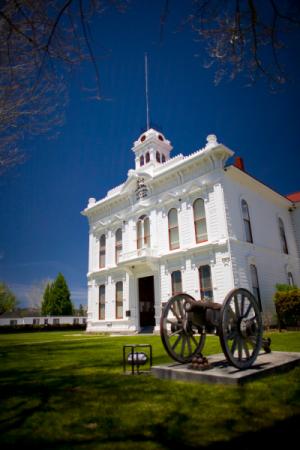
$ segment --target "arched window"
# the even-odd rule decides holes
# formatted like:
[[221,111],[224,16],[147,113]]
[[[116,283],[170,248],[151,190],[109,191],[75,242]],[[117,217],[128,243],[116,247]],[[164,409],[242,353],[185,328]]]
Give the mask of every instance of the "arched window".
[[137,226],[137,249],[140,249],[146,247],[150,247],[150,222],[148,217],[144,215],[138,219]]
[[105,318],[105,285],[100,285],[99,288],[99,320],[104,320]]
[[281,241],[281,248],[283,252],[283,253],[288,254],[288,250],[287,243],[284,226],[283,222],[281,218],[279,218],[278,221],[279,225],[279,229]]
[[247,242],[252,243],[253,243],[253,240],[251,226],[249,211],[248,205],[246,201],[243,199],[242,198],[241,204],[242,210],[242,214],[244,225],[246,240]]
[[148,151],[146,154],[146,158],[145,159],[147,164],[150,160],[150,155]]
[[211,270],[209,265],[199,266],[199,275],[200,291],[200,295],[202,300],[213,300],[213,291],[211,275]]
[[150,222],[148,217],[145,217],[144,220],[144,246],[146,247],[150,247]]
[[164,154],[162,154],[162,162],[163,164],[166,160],[166,158]]
[[250,265],[251,280],[253,293],[256,298],[257,299],[260,310],[261,311],[262,311],[262,307],[260,294],[258,278],[257,269],[255,265],[253,264]]
[[144,157],[142,154],[140,157],[140,166],[143,166],[144,164]]
[[159,162],[161,161],[160,157],[160,153],[158,152],[156,152],[156,161]]
[[103,234],[100,239],[100,244],[99,261],[99,268],[104,268],[105,266],[106,247],[106,238],[104,234]]
[[182,292],[182,282],[181,271],[177,270],[179,271],[176,271],[172,272],[171,276],[172,294],[173,296]]
[[195,233],[196,243],[207,241],[207,231],[206,220],[205,211],[204,200],[200,198],[194,201],[193,205],[194,219],[194,223]]
[[169,211],[168,216],[168,220],[169,240],[169,246],[170,250],[173,250],[179,248],[179,239],[178,218],[177,211],[174,207]]
[[115,258],[116,264],[118,263],[122,252],[122,229],[120,228],[116,230],[115,237]]
[[294,286],[294,282],[292,273],[290,272],[288,272],[287,276],[288,280],[288,284],[291,286]]
[[122,319],[123,317],[123,283],[124,282],[120,281],[116,283],[116,319]]

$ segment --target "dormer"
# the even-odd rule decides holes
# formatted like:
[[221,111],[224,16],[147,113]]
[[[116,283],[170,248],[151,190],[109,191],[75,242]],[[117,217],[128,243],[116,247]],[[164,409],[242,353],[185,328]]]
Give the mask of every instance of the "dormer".
[[163,134],[151,128],[140,135],[138,140],[134,142],[132,149],[135,154],[135,169],[137,170],[146,169],[152,167],[157,166],[162,164],[170,159],[170,153],[172,149],[171,143],[163,135]]

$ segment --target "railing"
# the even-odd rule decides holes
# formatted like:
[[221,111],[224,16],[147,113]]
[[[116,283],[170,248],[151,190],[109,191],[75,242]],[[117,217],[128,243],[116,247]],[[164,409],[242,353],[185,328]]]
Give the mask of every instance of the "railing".
[[157,257],[157,250],[158,249],[145,247],[145,248],[136,249],[136,250],[124,253],[121,254],[119,258],[119,263],[143,257]]

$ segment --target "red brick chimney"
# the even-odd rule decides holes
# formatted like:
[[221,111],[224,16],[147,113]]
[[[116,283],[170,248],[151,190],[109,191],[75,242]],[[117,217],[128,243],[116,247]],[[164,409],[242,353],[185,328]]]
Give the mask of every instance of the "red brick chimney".
[[235,159],[234,163],[233,165],[242,171],[246,172],[245,171],[245,167],[244,163],[243,158],[242,158],[238,156]]

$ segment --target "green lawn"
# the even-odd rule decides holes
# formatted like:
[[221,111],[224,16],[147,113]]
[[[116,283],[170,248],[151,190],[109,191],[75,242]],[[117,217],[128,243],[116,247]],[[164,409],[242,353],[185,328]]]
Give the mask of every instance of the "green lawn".
[[[149,375],[127,376],[122,374],[122,346],[126,343],[152,343],[155,364],[169,361],[158,336],[115,337],[89,335],[70,331],[65,332],[42,332],[0,335],[0,400],[0,445],[2,449],[16,448],[63,449],[117,449],[140,450],[185,448],[230,449],[238,448],[242,450],[258,447],[261,439],[269,439],[272,444],[288,444],[298,432],[296,424],[300,414],[300,367],[283,374],[269,376],[241,387],[188,383],[160,380]],[[273,350],[300,351],[300,332],[277,333],[270,333]],[[208,336],[205,348],[205,355],[220,352],[218,337]]]

